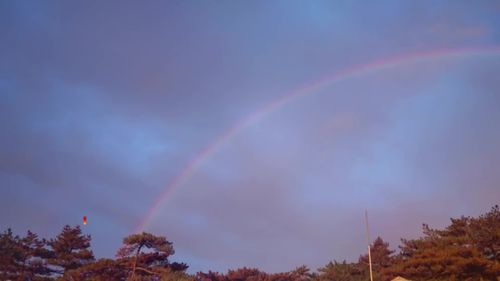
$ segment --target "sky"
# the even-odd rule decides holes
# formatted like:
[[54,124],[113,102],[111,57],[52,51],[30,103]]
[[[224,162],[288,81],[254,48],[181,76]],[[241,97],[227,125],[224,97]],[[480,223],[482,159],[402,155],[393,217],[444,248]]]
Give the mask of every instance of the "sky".
[[[500,78],[500,1],[321,1],[74,1],[0,1],[0,229],[11,228],[20,235],[29,229],[45,237],[54,237],[65,224],[81,225],[83,216],[88,218],[82,232],[92,235],[92,247],[96,257],[113,257],[125,237],[144,225],[143,230],[167,237],[177,251],[171,260],[189,263],[191,272],[213,270],[220,271],[245,266],[272,272],[287,271],[304,264],[315,270],[332,259],[353,261],[365,252],[364,211],[368,211],[371,237],[381,236],[396,250],[401,238],[419,238],[422,222],[436,228],[447,226],[450,217],[483,214],[500,201]],[[378,60],[385,66],[337,80],[323,79]],[[392,57],[417,58],[384,65]],[[443,55],[424,57],[414,54],[437,52]],[[299,97],[285,98],[301,89],[306,89]],[[280,106],[269,106],[281,100]]]

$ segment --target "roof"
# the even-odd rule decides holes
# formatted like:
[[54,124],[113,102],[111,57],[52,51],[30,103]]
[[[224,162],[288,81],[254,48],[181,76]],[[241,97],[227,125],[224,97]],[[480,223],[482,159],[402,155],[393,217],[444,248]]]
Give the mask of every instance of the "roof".
[[391,280],[392,281],[412,281],[399,276],[397,276],[397,277]]

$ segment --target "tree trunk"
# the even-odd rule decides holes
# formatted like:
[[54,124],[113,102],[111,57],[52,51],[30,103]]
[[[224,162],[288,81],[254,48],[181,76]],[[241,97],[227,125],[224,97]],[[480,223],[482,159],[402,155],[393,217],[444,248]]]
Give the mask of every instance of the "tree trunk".
[[135,275],[137,264],[138,256],[142,247],[143,246],[139,246],[137,249],[136,254],[134,260],[131,279],[133,281],[135,281]]

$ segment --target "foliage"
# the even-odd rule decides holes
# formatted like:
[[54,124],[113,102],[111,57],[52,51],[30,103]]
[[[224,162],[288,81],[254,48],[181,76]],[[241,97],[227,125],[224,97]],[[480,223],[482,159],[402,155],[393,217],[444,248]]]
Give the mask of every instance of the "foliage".
[[[123,246],[118,250],[117,255],[120,261],[129,265],[130,276],[130,280],[140,280],[154,278],[157,276],[164,275],[171,272],[184,272],[187,268],[187,264],[174,263],[170,264],[168,260],[169,256],[173,255],[175,251],[171,243],[164,236],[157,236],[144,232],[143,233],[130,235],[123,240]],[[164,270],[169,270],[166,274]],[[143,251],[144,250],[149,250],[149,252]]]
[[61,232],[55,239],[51,239],[48,243],[52,252],[52,257],[48,260],[50,264],[56,266],[61,274],[67,271],[76,269],[85,265],[93,261],[94,257],[92,252],[90,249],[90,243],[91,239],[90,235],[83,235],[80,226],[73,227],[66,225]]
[[329,263],[323,267],[318,269],[319,273],[316,281],[349,281],[366,280],[365,275],[362,269],[359,264],[347,263],[346,261],[340,262],[334,261]]
[[477,218],[463,217],[456,219],[451,219],[451,224],[444,230],[431,229],[428,225],[423,224],[423,238],[408,240],[402,239],[401,252],[396,262],[383,272],[387,276],[403,275],[408,278],[417,280],[495,280],[500,274],[500,257],[499,253],[500,233],[500,213],[497,205],[487,213]]
[[47,267],[46,258],[50,256],[50,252],[45,247],[46,241],[38,239],[38,237],[35,233],[28,231],[25,237],[14,236],[11,230],[9,229],[0,235],[0,274],[1,280],[15,279],[20,280],[47,280],[51,274],[51,270]]
[[189,275],[182,271],[175,271],[171,269],[166,269],[165,271],[161,273],[161,276],[160,281],[195,281],[195,279],[194,277]]
[[196,276],[198,281],[306,281],[311,280],[313,275],[309,272],[309,268],[306,266],[301,266],[289,272],[277,273],[272,274],[266,273],[254,268],[249,268],[245,267],[233,270],[229,270],[226,274],[223,274],[216,272],[209,271],[208,273],[198,272]]
[[[377,237],[372,244],[370,249],[371,253],[372,267],[373,276],[374,280],[386,279],[381,276],[381,272],[385,269],[392,265],[394,260],[394,251],[389,249],[389,243],[386,243],[381,237]],[[368,254],[359,257],[358,266],[362,271],[366,281],[369,277],[369,259]]]
[[[337,261],[330,262],[312,274],[307,266],[298,267],[291,271],[271,274],[252,268],[245,267],[228,271],[224,274],[210,271],[206,273],[200,272],[193,276],[186,273],[188,265],[184,263],[170,262],[169,257],[174,254],[173,244],[164,237],[143,232],[125,237],[115,259],[103,259],[95,260],[90,248],[91,236],[82,234],[80,227],[65,226],[57,237],[48,241],[40,238],[34,233],[30,231],[23,237],[16,235],[9,229],[0,234],[0,280],[33,281],[53,280],[76,281],[102,281],[106,280],[119,281],[301,281],[354,281],[369,280],[368,254],[360,256],[357,262]],[[398,275],[415,281],[474,280],[500,280],[500,211],[498,206],[494,206],[489,212],[478,217],[462,217],[451,220],[451,224],[444,229],[433,229],[423,224],[423,236],[417,239],[402,239],[398,254],[389,249],[389,244],[379,237],[371,244],[371,255],[374,280],[387,281]]]
[[11,229],[8,229],[0,235],[0,274],[1,280],[5,280],[14,279],[18,277],[20,272],[19,261],[20,263],[21,249],[19,243],[19,237],[13,235]]
[[110,259],[100,259],[94,262],[86,264],[77,269],[66,272],[62,278],[63,280],[72,281],[88,280],[97,281],[116,280],[114,281],[126,280],[128,270],[127,272],[126,266],[122,264],[117,261]]

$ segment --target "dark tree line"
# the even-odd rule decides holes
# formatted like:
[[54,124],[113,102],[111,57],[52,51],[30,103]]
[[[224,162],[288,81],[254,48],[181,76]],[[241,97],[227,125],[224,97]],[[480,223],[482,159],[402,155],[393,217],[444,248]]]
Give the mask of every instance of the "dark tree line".
[[172,244],[163,237],[158,237],[148,233],[135,234],[124,238],[123,245],[118,251],[115,259],[102,259],[96,260],[90,248],[91,236],[82,234],[80,226],[71,227],[66,225],[60,234],[54,239],[49,240],[39,239],[37,235],[29,231],[24,238],[13,234],[10,229],[0,234],[0,280],[14,280],[18,281],[37,280],[58,280],[77,281],[90,280],[94,281],[115,280],[127,280],[190,281],[194,279],[185,273],[188,266],[183,263],[169,262],[168,257],[175,253]]
[[[188,265],[184,263],[169,262],[169,257],[174,254],[173,244],[164,237],[146,233],[134,234],[123,239],[123,245],[118,251],[115,259],[95,259],[90,247],[91,237],[83,234],[79,226],[65,226],[56,238],[48,240],[38,237],[35,233],[28,231],[24,237],[16,235],[9,229],[0,234],[0,280],[30,281],[35,280],[102,281],[107,280],[146,281],[362,281],[369,280],[368,255],[361,255],[357,262],[331,261],[313,273],[305,265],[288,272],[270,274],[254,268],[243,268],[231,270],[224,274],[217,272],[202,272],[192,275],[186,273]],[[389,245],[378,236],[371,245],[372,264],[375,281],[387,281],[399,276],[415,281],[474,280],[483,280],[500,281],[500,209],[496,205],[489,212],[478,217],[462,217],[451,220],[451,224],[443,230],[433,229],[424,224],[422,237],[415,239],[403,239],[398,252],[389,249]]]

